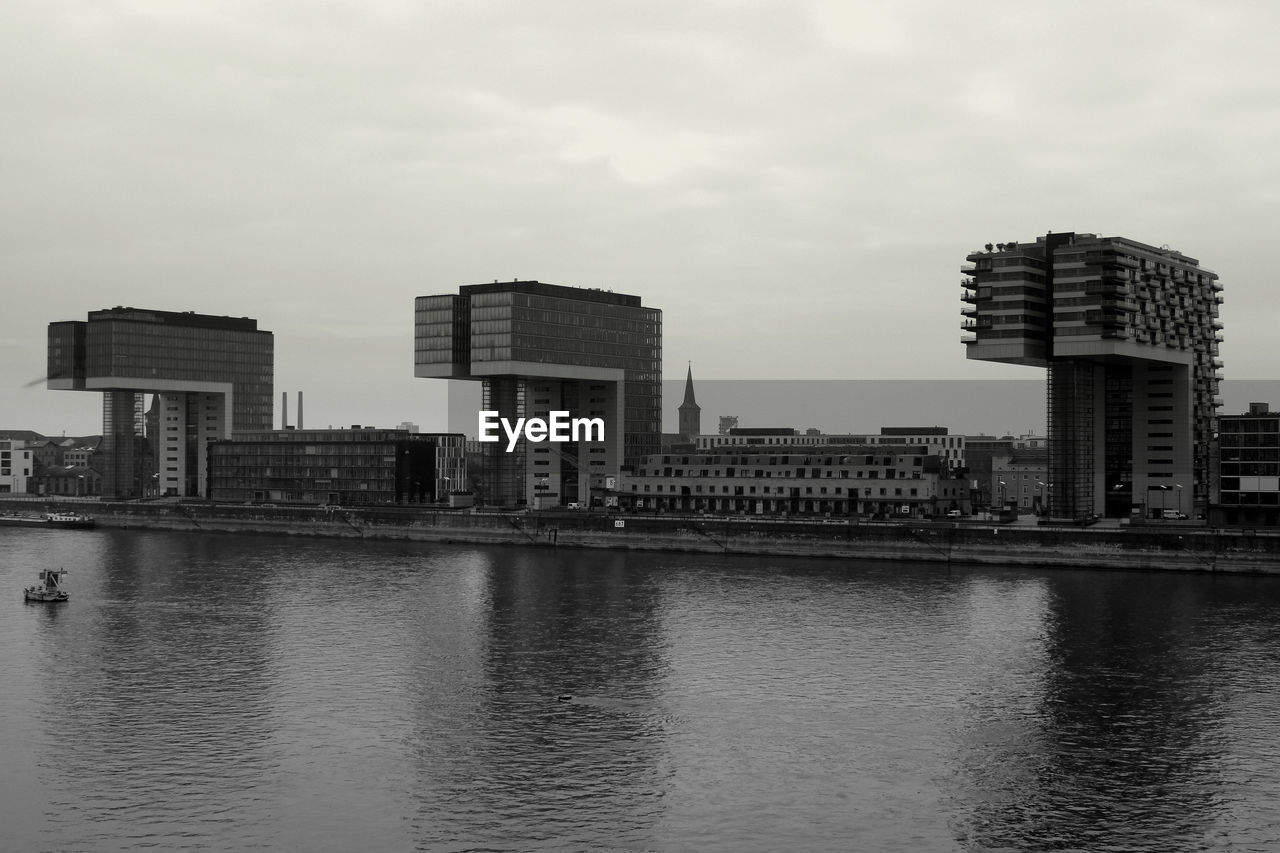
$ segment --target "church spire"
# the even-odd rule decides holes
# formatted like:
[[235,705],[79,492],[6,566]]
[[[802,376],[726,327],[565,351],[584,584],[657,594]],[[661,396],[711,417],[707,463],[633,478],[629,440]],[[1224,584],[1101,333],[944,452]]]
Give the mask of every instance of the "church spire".
[[687,375],[686,384],[682,406],[697,406],[694,394],[694,388],[690,361]]
[[690,362],[686,380],[684,400],[678,410],[679,424],[679,432],[684,442],[692,442],[700,433],[700,406],[696,403]]

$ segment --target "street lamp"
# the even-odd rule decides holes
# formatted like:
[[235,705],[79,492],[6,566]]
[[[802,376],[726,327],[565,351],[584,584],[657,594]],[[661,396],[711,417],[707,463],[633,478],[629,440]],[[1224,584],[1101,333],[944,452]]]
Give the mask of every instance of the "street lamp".
[[1006,483],[1003,481],[998,481],[999,489],[999,506],[1002,513],[1005,507],[1005,491]]
[[1181,484],[1173,484],[1176,491],[1177,499],[1177,510],[1180,517],[1182,515],[1181,504],[1181,498],[1183,487]]

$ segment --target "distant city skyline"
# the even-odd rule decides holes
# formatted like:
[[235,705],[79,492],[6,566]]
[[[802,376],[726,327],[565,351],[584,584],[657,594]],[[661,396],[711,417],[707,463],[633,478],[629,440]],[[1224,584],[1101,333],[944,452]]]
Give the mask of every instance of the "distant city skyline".
[[[1043,379],[1012,380],[700,380],[694,364],[694,383],[702,414],[702,434],[715,434],[719,417],[737,416],[739,427],[816,428],[827,433],[873,433],[886,426],[942,426],[959,435],[1045,435],[1045,384]],[[1280,408],[1280,380],[1224,380],[1221,386],[1222,414],[1246,412],[1249,402],[1263,401]],[[474,434],[479,392],[465,383],[451,383],[447,431]],[[686,379],[668,376],[663,383],[663,427],[665,433],[678,433],[678,411]]]
[[[829,396],[829,388],[846,383],[837,380],[699,380],[695,377],[698,398],[703,410],[703,434],[714,433],[720,416],[738,415],[741,426],[778,426],[821,429],[827,432],[874,432],[884,425],[946,426],[955,434],[1015,435],[1045,432],[1044,380],[848,380],[850,389],[860,389],[861,405],[854,406]],[[1225,379],[1221,384],[1222,414],[1239,414],[1247,411],[1249,402],[1265,402],[1280,408],[1280,380]],[[458,416],[459,405],[475,405],[468,395],[478,398],[478,389],[464,387],[468,383],[449,383],[458,386],[426,420],[434,425],[428,431],[475,432],[475,408]],[[2,430],[30,429],[50,437],[100,435],[101,402],[96,402],[80,430],[58,424],[46,427],[20,413],[4,417],[25,422],[0,424]],[[678,427],[678,409],[685,380],[667,377],[663,383],[663,431],[674,434]],[[929,413],[931,395],[917,392],[933,383],[948,401],[954,401],[952,422],[937,420]],[[357,424],[399,429],[405,417],[381,422],[370,419],[319,422],[307,414],[308,428],[342,428]],[[740,392],[755,381],[778,387],[781,407]],[[784,407],[795,399],[780,390],[786,387],[813,389],[802,415]],[[871,399],[885,402],[883,406],[873,405]],[[292,407],[295,392],[289,391]]]
[[8,428],[97,433],[100,417],[91,401],[44,391],[46,324],[118,305],[256,318],[277,335],[276,391],[306,391],[308,424],[413,423],[440,430],[445,391],[413,379],[412,299],[477,281],[525,279],[636,294],[664,311],[665,376],[677,380],[691,359],[699,380],[1033,379],[1024,367],[967,362],[955,331],[961,305],[955,259],[983,244],[1054,230],[1125,234],[1205,257],[1225,284],[1225,380],[1270,378],[1279,305],[1271,296],[1270,232],[1280,180],[1272,46],[1280,8],[1259,4],[1164,3],[1159,7],[1088,2],[1054,7],[816,2],[728,7],[707,1],[637,6],[497,3],[456,8],[397,2],[298,9],[271,1],[247,7],[23,4],[6,17],[0,67],[15,84],[0,94],[10,126],[1,167],[5,310],[0,312],[0,405]]

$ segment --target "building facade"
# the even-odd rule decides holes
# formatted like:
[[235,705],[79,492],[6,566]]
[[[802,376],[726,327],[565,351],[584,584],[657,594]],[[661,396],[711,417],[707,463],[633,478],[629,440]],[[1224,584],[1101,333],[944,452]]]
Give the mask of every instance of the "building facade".
[[40,492],[45,495],[52,496],[79,497],[96,497],[101,495],[101,474],[91,467],[76,465],[67,465],[60,467],[48,469],[40,476]]
[[945,461],[922,447],[776,445],[772,446],[728,447],[685,454],[666,454],[649,457],[636,472],[622,476],[619,489],[621,507],[641,511],[738,515],[924,518],[958,510],[970,514],[967,481],[951,477]]
[[998,486],[998,480],[992,476],[996,459],[1011,457],[1015,439],[1011,436],[1000,437],[981,435],[966,436],[965,451],[965,464],[972,490],[972,498],[975,508],[998,508],[1001,498],[998,488],[993,491],[992,486]]
[[464,436],[460,434],[430,434],[356,427],[332,430],[271,430],[238,432],[234,438],[209,443],[209,499],[229,503],[279,503],[354,506],[398,504],[438,504],[447,502],[450,493],[468,491]]
[[1217,494],[1210,518],[1217,524],[1247,526],[1280,526],[1280,412],[1272,412],[1266,403],[1251,403],[1246,414],[1219,417],[1219,475],[1217,479]]
[[24,441],[15,439],[0,439],[0,494],[26,494],[29,489],[29,481],[34,473],[34,463],[33,450],[27,447]]
[[967,358],[1047,368],[1047,427],[1049,448],[1050,516],[1057,518],[1147,515],[1148,494],[1176,489],[1189,491],[1192,505],[1202,508],[1208,504],[1214,410],[1218,402],[1221,285],[1217,275],[1183,253],[1123,238],[1071,233],[1048,234],[1032,243],[991,244],[969,254],[962,272]]
[[92,467],[97,450],[97,442],[91,445],[79,444],[65,449],[62,454],[62,461],[65,466]]
[[853,445],[926,446],[930,453],[942,457],[950,467],[956,468],[965,466],[965,436],[951,435],[947,427],[882,427],[879,433],[847,434],[828,434],[815,430],[809,430],[802,436],[796,428],[764,427],[731,427],[727,434],[703,435],[697,436],[694,442],[699,451],[720,447],[799,446]]
[[482,408],[513,424],[519,419],[547,418],[552,411],[569,412],[572,418],[600,419],[604,426],[602,439],[594,433],[570,442],[531,441],[522,436],[509,451],[506,439],[483,443],[482,501],[499,505],[590,504],[592,479],[615,475],[659,450],[661,439],[661,310],[643,307],[640,297],[600,290],[566,287],[531,281],[462,286],[457,294],[418,297],[415,302],[415,377],[482,381]]
[[[155,493],[182,496],[204,496],[207,490],[206,447],[210,441],[226,438],[234,431],[270,429],[272,419],[273,335],[249,319],[117,307],[89,313],[87,321],[52,322],[48,329],[48,389],[94,391],[104,394],[103,437],[99,448],[104,497],[133,498]],[[157,433],[143,442],[146,394],[155,394]],[[154,454],[154,479],[144,457]]]
[[1048,476],[1048,455],[1046,450],[1017,449],[1007,454],[991,457],[990,481],[987,493],[993,496],[991,506],[1001,509],[1012,509],[1019,512],[1039,515],[1046,511],[1052,486]]

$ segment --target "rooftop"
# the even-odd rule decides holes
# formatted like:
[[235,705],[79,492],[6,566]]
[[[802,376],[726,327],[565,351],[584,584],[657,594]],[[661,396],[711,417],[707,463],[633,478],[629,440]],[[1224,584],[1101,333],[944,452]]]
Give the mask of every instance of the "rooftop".
[[565,299],[635,307],[641,307],[641,297],[594,288],[581,288],[549,284],[531,280],[526,281],[514,280],[510,282],[492,282],[494,283],[465,285],[460,288],[460,294],[507,292],[526,293]]

